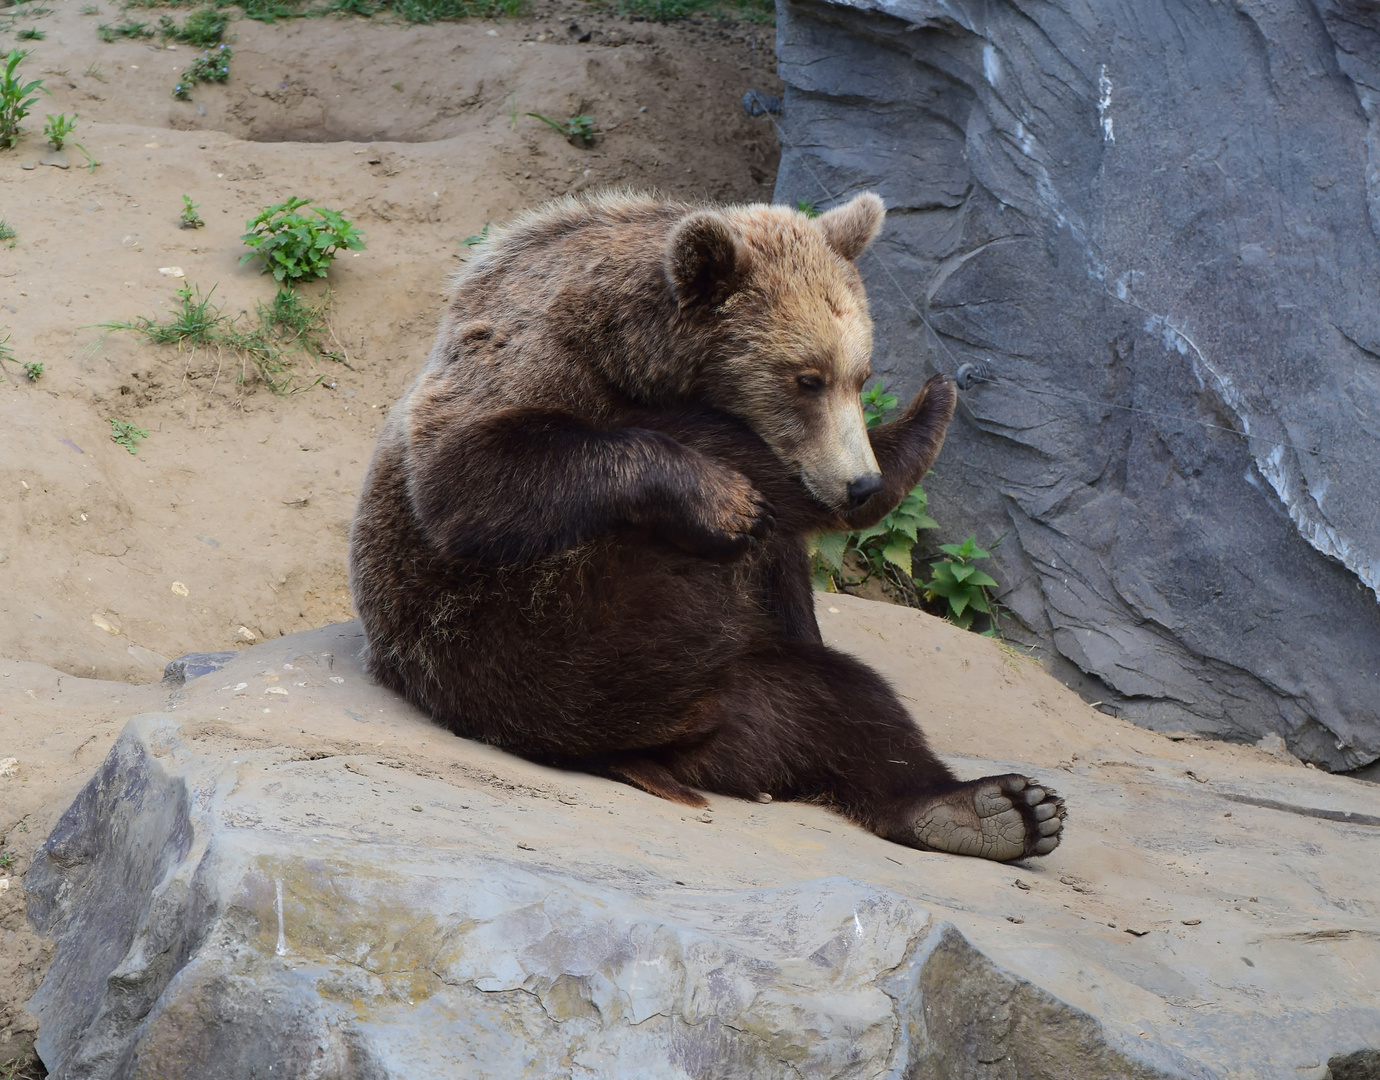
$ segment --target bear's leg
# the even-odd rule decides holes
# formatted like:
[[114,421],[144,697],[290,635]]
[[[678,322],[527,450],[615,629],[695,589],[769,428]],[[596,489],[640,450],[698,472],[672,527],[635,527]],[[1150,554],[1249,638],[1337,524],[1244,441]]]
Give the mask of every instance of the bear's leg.
[[1022,776],[1010,774],[960,782],[929,748],[924,736],[883,678],[856,659],[807,641],[785,642],[751,652],[736,662],[719,692],[697,704],[690,738],[645,758],[620,774],[659,795],[661,774],[635,775],[635,768],[646,763],[663,766],[667,777],[687,786],[751,799],[764,792],[778,799],[803,799],[827,805],[883,837],[910,846],[1005,861],[1049,853],[1060,843],[1064,803],[1054,792]]

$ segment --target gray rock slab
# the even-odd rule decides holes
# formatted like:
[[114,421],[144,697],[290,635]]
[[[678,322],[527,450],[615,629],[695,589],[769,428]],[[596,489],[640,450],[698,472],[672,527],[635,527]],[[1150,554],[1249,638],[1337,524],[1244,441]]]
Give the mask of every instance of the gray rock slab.
[[986,361],[995,379],[969,388],[927,489],[946,540],[1005,538],[996,556],[1003,600],[1020,622],[1010,632],[1047,649],[1052,671],[1141,724],[1252,742],[1278,732],[1297,756],[1330,769],[1355,769],[1380,757],[1380,425],[1380,23],[1373,0],[1040,3],[1024,0],[779,0],[777,49],[786,90],[777,201],[812,200],[822,208],[867,187],[881,192],[890,210],[884,237],[862,264],[878,326],[875,368],[897,391],[912,392],[929,373]]
[[[1057,783],[1072,807],[1069,838],[1052,858],[1008,866],[914,851],[878,840],[815,806],[719,799],[703,814],[594,777],[542,768],[446,733],[362,675],[356,623],[259,644],[174,694],[166,711],[134,717],[40,851],[23,881],[31,922],[57,942],[51,969],[30,1005],[41,1021],[37,1047],[55,1080],[94,1077],[792,1077],[1326,1077],[1327,1062],[1380,1044],[1380,864],[1356,855],[1377,843],[1376,786],[1284,764],[1260,751],[1147,733],[1097,713],[1012,650],[907,610],[831,596],[820,609],[827,640],[876,659],[965,776],[1022,767]],[[955,712],[965,698],[991,715]]]

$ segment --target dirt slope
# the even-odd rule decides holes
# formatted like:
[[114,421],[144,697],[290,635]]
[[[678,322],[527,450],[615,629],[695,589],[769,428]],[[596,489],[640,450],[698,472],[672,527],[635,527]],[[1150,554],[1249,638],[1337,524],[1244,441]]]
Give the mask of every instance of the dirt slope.
[[[191,102],[174,101],[171,89],[196,50],[132,41],[100,42],[95,28],[131,16],[154,23],[161,12],[102,10],[91,17],[69,2],[33,19],[3,20],[0,49],[30,48],[21,71],[49,89],[18,148],[0,152],[0,214],[19,234],[13,246],[0,245],[0,330],[18,362],[43,362],[46,373],[32,385],[15,363],[0,367],[0,653],[88,677],[141,682],[157,678],[164,659],[189,650],[235,647],[350,616],[344,565],[347,524],[380,419],[426,355],[446,279],[483,225],[562,193],[609,186],[656,188],[681,198],[768,199],[778,153],[769,122],[745,116],[738,102],[748,88],[776,92],[770,26],[703,21],[664,25],[593,15],[584,7],[546,7],[531,19],[411,26],[359,19],[321,19],[274,25],[235,20],[230,82],[197,87]],[[103,336],[97,324],[166,312],[183,282],[195,283],[231,316],[272,297],[272,281],[239,261],[244,224],[257,210],[297,193],[347,213],[367,235],[368,248],[339,259],[331,274],[333,348],[347,360],[300,364],[293,395],[275,396],[235,354],[149,346],[126,332]],[[70,144],[68,170],[34,164],[48,151],[41,133],[44,112],[80,114],[74,136],[101,164],[90,172]],[[527,113],[593,115],[599,135],[593,149],[577,148]],[[109,439],[112,417],[149,431],[136,457]],[[184,192],[199,204],[206,227],[187,231],[177,225]],[[30,25],[47,33],[43,40],[16,43],[16,32]]]

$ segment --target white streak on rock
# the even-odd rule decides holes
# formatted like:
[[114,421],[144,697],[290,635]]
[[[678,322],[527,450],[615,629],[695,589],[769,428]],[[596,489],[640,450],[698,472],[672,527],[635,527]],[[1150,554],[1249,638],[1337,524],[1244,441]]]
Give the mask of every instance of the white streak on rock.
[[1104,63],[1100,68],[1098,84],[1099,98],[1097,109],[1104,142],[1115,143],[1113,120],[1109,113],[1112,102],[1112,94],[1113,84],[1107,73],[1107,68]]
[[275,953],[278,956],[285,956],[288,951],[286,944],[285,937],[283,914],[283,892],[281,879],[275,878],[275,912],[277,917],[278,931]]
[[995,86],[1001,75],[1001,68],[999,56],[994,45],[987,43],[983,49],[983,64],[984,76],[989,84]]

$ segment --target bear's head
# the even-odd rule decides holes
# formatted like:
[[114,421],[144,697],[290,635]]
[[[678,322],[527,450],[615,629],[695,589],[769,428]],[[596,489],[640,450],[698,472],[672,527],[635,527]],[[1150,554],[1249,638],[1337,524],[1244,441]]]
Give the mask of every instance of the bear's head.
[[702,361],[699,391],[716,407],[741,418],[792,468],[816,500],[837,511],[855,508],[882,488],[881,477],[868,436],[859,395],[871,371],[872,328],[862,281],[854,263],[881,229],[885,208],[880,197],[868,192],[815,218],[782,206],[755,205],[693,212],[676,223],[668,238],[663,266],[684,315],[711,324],[713,345]]

